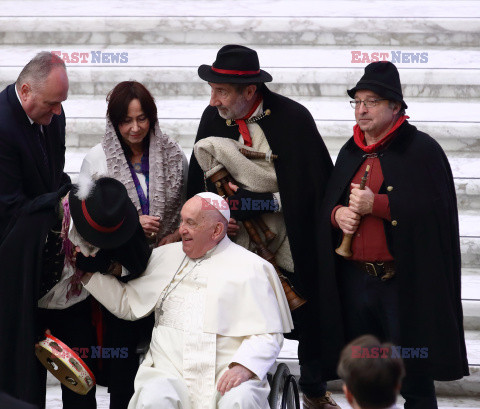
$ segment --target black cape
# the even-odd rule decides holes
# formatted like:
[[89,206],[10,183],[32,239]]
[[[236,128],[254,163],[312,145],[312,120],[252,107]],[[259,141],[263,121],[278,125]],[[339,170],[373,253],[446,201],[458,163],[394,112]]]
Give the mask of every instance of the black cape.
[[[319,208],[322,201],[326,184],[332,169],[332,160],[310,113],[305,107],[290,99],[269,91],[264,84],[261,89],[263,96],[263,109],[271,109],[271,114],[257,122],[264,132],[272,152],[279,157],[274,163],[285,222],[295,269],[293,276],[296,289],[309,301],[303,308],[306,309],[310,341],[306,359],[317,360],[322,368],[325,379],[334,377],[338,354],[343,341],[339,301],[333,272],[319,282],[321,266],[317,257],[317,233],[319,226]],[[195,142],[210,136],[223,137],[238,140],[239,132],[237,127],[229,127],[219,115],[216,107],[209,106],[205,109],[200,122]],[[189,168],[187,193],[189,197],[205,190],[204,173],[192,153]],[[212,183],[208,182],[208,191],[217,192]],[[306,334],[304,329],[302,337]]]
[[[434,379],[443,381],[457,379],[469,374],[464,337],[461,297],[461,267],[458,216],[454,183],[450,165],[442,149],[434,139],[406,122],[399,127],[397,135],[387,149],[379,154],[384,180],[380,193],[388,194],[392,221],[396,220],[396,227],[390,222],[384,221],[388,247],[395,260],[400,292],[400,342],[402,347],[428,347],[428,359],[405,359],[407,370],[430,374]],[[364,160],[364,152],[360,150],[351,138],[340,151],[326,192],[322,215],[322,229],[321,234],[324,244],[321,248],[321,256],[326,274],[335,271],[338,256],[333,252],[341,240],[341,232],[333,228],[330,221],[331,212],[336,205],[345,203],[351,180]],[[388,192],[386,186],[394,187]]]

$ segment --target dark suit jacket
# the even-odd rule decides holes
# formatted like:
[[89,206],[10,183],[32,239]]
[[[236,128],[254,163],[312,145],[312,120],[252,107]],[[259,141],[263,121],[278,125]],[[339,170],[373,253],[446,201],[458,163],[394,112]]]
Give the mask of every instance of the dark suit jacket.
[[44,194],[57,191],[62,185],[70,182],[70,178],[63,171],[65,160],[65,115],[62,108],[62,114],[54,117],[49,125],[43,127],[46,143],[47,154],[49,161],[49,168],[45,165],[35,132],[15,93],[15,87],[13,83],[0,93],[0,242],[9,223],[17,217],[21,208],[26,205],[35,205],[30,201]]
[[45,241],[48,232],[58,218],[56,211],[60,195],[57,191],[63,186],[62,193],[66,193],[70,179],[63,171],[65,159],[65,115],[54,116],[50,124],[44,128],[49,166],[46,166],[36,134],[15,93],[14,85],[9,85],[0,95],[0,335],[0,389],[14,397],[41,406],[45,398],[45,391],[39,381],[40,366],[34,354],[34,346],[39,329],[37,322],[37,305],[39,284],[42,272],[41,263]]

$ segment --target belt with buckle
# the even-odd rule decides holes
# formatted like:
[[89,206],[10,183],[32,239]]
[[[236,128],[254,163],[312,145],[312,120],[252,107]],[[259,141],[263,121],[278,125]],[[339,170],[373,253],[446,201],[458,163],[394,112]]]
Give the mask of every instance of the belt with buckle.
[[378,278],[384,281],[391,279],[395,276],[395,265],[394,261],[376,262],[365,262],[355,261],[355,264],[363,271],[370,275]]

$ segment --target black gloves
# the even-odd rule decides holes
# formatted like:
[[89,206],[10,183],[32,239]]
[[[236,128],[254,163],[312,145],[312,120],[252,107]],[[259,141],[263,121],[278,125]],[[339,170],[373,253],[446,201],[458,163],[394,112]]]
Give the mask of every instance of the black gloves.
[[55,210],[56,213],[58,213],[59,203],[62,198],[68,193],[72,186],[70,183],[64,185],[57,191],[47,193],[40,195],[29,201],[22,207],[22,212],[30,214],[38,211],[49,210]]
[[239,188],[236,193],[228,198],[228,202],[231,210],[231,217],[239,221],[248,220],[259,216],[265,213],[272,213],[278,210],[278,204],[271,192],[258,193]]

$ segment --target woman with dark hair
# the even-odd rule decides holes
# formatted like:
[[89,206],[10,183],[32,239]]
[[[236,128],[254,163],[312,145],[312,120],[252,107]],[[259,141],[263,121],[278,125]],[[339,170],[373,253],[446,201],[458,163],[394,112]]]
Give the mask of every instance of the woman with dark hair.
[[[87,154],[82,164],[79,178],[87,177],[97,179],[102,176],[107,176],[117,179],[125,185],[129,196],[138,211],[140,223],[152,247],[180,240],[178,232],[180,210],[185,199],[185,179],[188,169],[188,163],[181,149],[174,140],[161,132],[157,117],[157,108],[150,92],[141,84],[135,81],[125,81],[116,85],[106,98],[108,103],[105,135],[101,143],[93,147]],[[139,343],[148,343],[153,326],[153,315],[134,322],[121,320],[102,308],[105,324],[102,330],[97,329],[98,334],[104,333],[103,348],[113,348],[112,351],[124,351],[128,348],[127,357],[124,352],[117,358],[102,359],[102,371],[110,393],[110,409],[126,409],[134,390],[134,378],[139,365],[139,356],[136,352]],[[109,267],[108,271],[121,276],[120,281],[128,281],[128,270],[117,265]]]
[[138,210],[141,224],[148,238],[154,246],[179,241],[178,229],[180,209],[184,200],[184,176],[188,166],[186,158],[181,149],[173,139],[162,133],[158,125],[157,108],[150,92],[141,84],[135,81],[125,81],[116,85],[107,97],[108,106],[106,132],[102,142],[91,149],[84,159],[80,174],[92,176],[110,176],[124,183],[131,199]]

